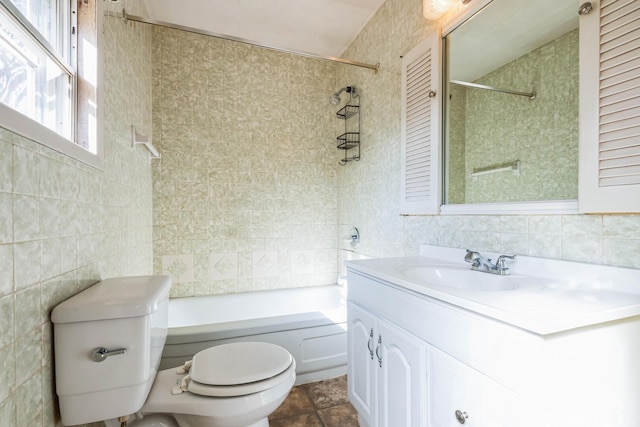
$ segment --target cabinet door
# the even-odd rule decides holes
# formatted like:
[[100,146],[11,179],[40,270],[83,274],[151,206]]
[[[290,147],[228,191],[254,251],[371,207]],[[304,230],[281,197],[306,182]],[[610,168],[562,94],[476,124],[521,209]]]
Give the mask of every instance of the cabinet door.
[[426,374],[424,352],[425,344],[416,337],[384,321],[379,320],[376,344],[375,365],[378,370],[378,414],[377,427],[402,427],[423,426],[425,417],[424,398],[426,391]]
[[638,142],[640,131],[640,45],[640,2],[624,0],[595,0],[588,4],[594,6],[591,12],[580,17],[580,90],[579,205],[580,211],[585,213],[602,212],[640,212],[640,146]]
[[530,420],[519,410],[520,400],[516,394],[475,370],[450,356],[432,347],[428,347],[428,363],[429,381],[427,418],[429,427],[458,427],[463,424],[473,427],[520,427],[532,425]]
[[348,396],[352,404],[359,414],[360,419],[370,426],[374,425],[372,417],[372,406],[375,396],[375,370],[378,366],[374,364],[375,339],[374,338],[376,323],[375,317],[371,314],[353,303],[348,302],[348,389]]
[[404,55],[402,61],[401,94],[402,98],[401,107],[401,197],[400,212],[404,214],[416,214],[437,213],[440,205],[440,111],[441,107],[440,76],[440,48],[441,40],[439,31],[436,31],[409,52]]

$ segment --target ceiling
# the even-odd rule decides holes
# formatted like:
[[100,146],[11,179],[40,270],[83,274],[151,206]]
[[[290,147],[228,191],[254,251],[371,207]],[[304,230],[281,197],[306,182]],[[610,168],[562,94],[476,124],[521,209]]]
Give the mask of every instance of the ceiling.
[[284,50],[303,52],[323,57],[340,57],[345,50],[385,0],[179,0],[143,0],[147,8],[150,19],[192,28],[248,41],[261,45]]

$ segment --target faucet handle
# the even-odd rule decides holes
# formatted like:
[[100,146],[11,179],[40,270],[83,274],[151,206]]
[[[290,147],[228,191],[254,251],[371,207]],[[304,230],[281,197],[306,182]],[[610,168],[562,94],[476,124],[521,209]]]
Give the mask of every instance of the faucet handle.
[[516,259],[516,255],[500,255],[497,260],[496,263],[496,269],[500,271],[504,271],[504,272],[508,271],[507,262],[506,264],[507,259],[511,260],[515,260]]
[[477,256],[480,254],[478,252],[467,249],[466,250],[466,254],[464,258],[465,261],[471,263],[472,263],[477,260]]

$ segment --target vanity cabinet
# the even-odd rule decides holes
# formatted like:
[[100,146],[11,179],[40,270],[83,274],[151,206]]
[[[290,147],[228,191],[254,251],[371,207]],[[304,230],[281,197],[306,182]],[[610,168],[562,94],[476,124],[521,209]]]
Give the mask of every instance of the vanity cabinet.
[[[348,370],[349,396],[363,426],[496,427],[638,427],[640,423],[640,371],[637,361],[640,355],[640,271],[635,270],[521,256],[510,277],[470,271],[463,261],[457,264],[446,260],[463,258],[465,250],[437,247],[424,249],[429,256],[348,261]],[[500,290],[484,286],[489,281],[511,285]],[[550,276],[534,276],[539,271],[549,272]]]
[[[450,332],[446,324],[435,322],[414,329],[422,338],[407,331],[404,325],[414,321],[419,309],[406,303],[408,298],[413,298],[409,294],[367,277],[349,271],[348,334],[348,387],[349,399],[358,412],[361,426],[408,427],[412,426],[451,427],[464,424],[474,427],[514,427],[513,421],[521,410],[518,394],[432,345],[423,338],[429,335],[419,331],[425,327],[437,335]],[[464,337],[464,333],[450,338]],[[393,314],[389,309],[395,307]],[[532,427],[536,424],[525,424]]]
[[429,427],[446,427],[464,424],[471,426],[502,427],[511,427],[522,424],[517,418],[530,415],[520,409],[520,400],[517,394],[434,347],[429,347],[427,355],[428,359],[428,409],[427,418]]
[[358,411],[361,425],[393,427],[424,425],[423,408],[425,379],[424,352],[424,342],[354,303],[348,302],[348,338],[348,391],[351,402]]

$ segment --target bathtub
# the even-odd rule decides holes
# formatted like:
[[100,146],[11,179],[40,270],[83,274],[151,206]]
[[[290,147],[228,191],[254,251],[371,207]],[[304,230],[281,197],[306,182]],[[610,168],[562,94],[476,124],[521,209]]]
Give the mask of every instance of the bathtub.
[[191,359],[194,354],[209,347],[231,342],[252,341],[270,342],[286,348],[296,359],[296,385],[332,378],[346,374],[347,349],[346,336],[347,325],[346,316],[346,289],[336,284],[303,288],[209,296],[171,299],[169,303],[169,329],[159,369],[176,367]]

